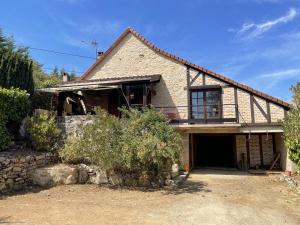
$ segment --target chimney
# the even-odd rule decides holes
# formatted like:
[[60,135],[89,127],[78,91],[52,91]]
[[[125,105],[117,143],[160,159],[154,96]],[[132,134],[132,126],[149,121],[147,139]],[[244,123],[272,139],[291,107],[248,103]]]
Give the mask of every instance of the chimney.
[[63,77],[63,82],[67,82],[71,79],[70,78],[68,74],[64,72]]
[[105,52],[99,51],[97,53],[97,59],[99,59],[104,53]]

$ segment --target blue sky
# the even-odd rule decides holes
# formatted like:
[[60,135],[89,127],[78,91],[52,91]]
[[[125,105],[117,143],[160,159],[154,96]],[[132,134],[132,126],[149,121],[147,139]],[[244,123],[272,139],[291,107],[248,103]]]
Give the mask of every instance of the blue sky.
[[[50,0],[46,1],[34,0],[21,1],[17,0],[5,0],[1,2],[0,25],[5,34],[14,36],[18,45],[55,50],[94,57],[96,51],[91,45],[81,42],[95,40],[99,43],[99,50],[105,51],[122,32],[129,26],[135,29],[156,45],[163,49],[195,63],[289,102],[291,95],[288,89],[291,85],[300,80],[300,0],[175,0],[153,0],[149,1],[135,0],[111,0],[107,1],[85,0]],[[87,69],[94,61],[93,59],[74,57],[31,50],[32,57],[42,63],[47,70],[56,66],[63,67],[67,70],[75,70],[79,75]]]

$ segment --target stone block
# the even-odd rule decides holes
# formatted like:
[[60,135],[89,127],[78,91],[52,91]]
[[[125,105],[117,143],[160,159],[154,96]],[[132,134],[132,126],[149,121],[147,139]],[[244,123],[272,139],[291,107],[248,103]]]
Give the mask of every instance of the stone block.
[[64,184],[74,184],[78,182],[78,169],[74,167],[68,166],[70,165],[61,164],[57,164],[57,165],[45,167],[43,168],[39,168],[34,171],[32,175],[32,179],[34,184],[44,187],[55,186],[53,185]]
[[108,183],[108,180],[106,172],[100,169],[97,170],[96,169],[94,173],[90,173],[88,183],[97,184],[104,184]]

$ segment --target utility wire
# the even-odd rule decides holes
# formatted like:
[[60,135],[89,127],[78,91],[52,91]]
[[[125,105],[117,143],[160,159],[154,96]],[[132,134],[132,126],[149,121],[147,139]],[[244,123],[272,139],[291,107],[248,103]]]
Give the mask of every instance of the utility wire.
[[[85,73],[83,71],[69,70],[67,70],[63,68],[64,71],[67,72],[72,72],[70,73],[74,72],[77,76],[78,73]],[[56,68],[43,67],[44,70],[52,71]],[[58,67],[57,69],[59,69]]]
[[52,50],[42,48],[28,47],[29,49],[41,51],[48,52],[56,54],[68,55],[70,56],[84,58],[93,59],[95,60],[96,58],[94,57],[86,56],[75,54],[63,52]]

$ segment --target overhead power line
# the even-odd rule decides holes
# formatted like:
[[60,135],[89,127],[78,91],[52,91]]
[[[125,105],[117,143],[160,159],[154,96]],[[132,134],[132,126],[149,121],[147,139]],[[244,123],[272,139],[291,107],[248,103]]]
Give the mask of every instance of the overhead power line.
[[[84,73],[84,71],[80,71],[72,70],[64,69],[63,67],[63,71],[72,73],[73,72],[76,74]],[[52,71],[56,68],[43,67],[44,70]]]
[[41,51],[52,53],[57,54],[67,55],[75,57],[86,58],[95,60],[97,58],[93,57],[87,56],[75,54],[64,52],[63,52],[52,50],[42,48],[28,47],[30,49]]

